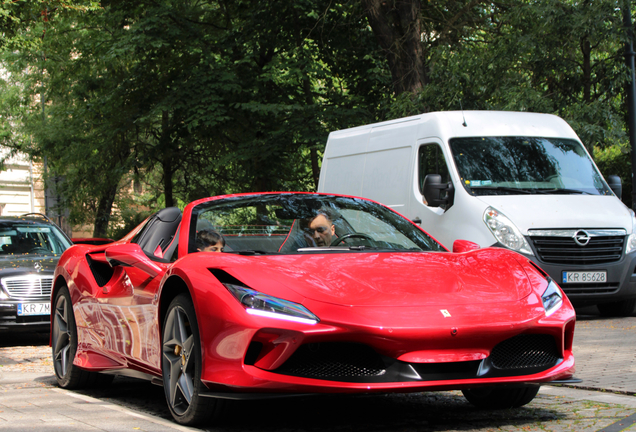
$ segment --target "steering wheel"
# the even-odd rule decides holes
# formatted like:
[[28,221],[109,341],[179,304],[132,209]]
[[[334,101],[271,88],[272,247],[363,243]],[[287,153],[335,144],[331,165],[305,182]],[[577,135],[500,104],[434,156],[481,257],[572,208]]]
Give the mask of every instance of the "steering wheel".
[[366,234],[362,233],[350,233],[337,238],[333,241],[332,240],[331,246],[336,246],[345,240],[349,238],[363,238],[372,242],[376,241],[370,236]]

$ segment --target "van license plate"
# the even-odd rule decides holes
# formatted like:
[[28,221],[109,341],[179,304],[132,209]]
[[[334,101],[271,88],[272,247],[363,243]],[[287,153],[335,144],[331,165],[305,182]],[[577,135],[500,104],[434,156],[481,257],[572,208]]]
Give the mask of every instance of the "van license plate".
[[566,284],[569,283],[603,283],[607,282],[607,271],[597,271],[593,272],[585,271],[564,271],[562,274],[562,283]]
[[17,314],[19,316],[47,315],[50,315],[50,303],[18,303]]

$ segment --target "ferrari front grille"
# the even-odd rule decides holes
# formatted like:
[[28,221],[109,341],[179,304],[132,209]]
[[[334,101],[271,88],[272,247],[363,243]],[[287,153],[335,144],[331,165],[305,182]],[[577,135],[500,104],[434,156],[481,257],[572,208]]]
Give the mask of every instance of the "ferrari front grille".
[[550,335],[542,334],[521,334],[500,343],[493,348],[490,358],[493,366],[497,369],[506,370],[544,367],[554,365],[560,358],[554,338]]
[[310,378],[332,380],[338,380],[367,377],[375,377],[383,375],[386,371],[383,361],[375,351],[366,345],[351,343],[317,343],[302,345],[276,372],[282,374]]
[[40,299],[44,297],[50,297],[53,279],[53,276],[27,275],[22,276],[6,277],[1,279],[1,283],[12,299]]

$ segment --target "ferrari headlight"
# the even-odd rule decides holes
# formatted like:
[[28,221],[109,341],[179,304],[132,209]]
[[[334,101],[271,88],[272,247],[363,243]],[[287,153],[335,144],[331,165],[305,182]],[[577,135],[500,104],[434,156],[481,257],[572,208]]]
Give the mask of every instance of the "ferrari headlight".
[[548,285],[545,291],[542,295],[542,302],[545,310],[546,316],[549,316],[558,310],[561,306],[563,302],[563,295],[559,287],[550,279]]
[[527,241],[516,226],[504,215],[500,212],[492,207],[488,207],[485,211],[483,217],[484,222],[493,234],[499,243],[515,251],[523,253],[527,255],[534,255]]
[[302,305],[261,293],[243,286],[226,283],[224,285],[243,306],[248,314],[261,316],[309,324],[315,324],[319,322],[319,318],[313,314]]
[[628,237],[626,247],[626,254],[636,251],[636,218],[633,210],[629,209],[632,216],[632,232]]

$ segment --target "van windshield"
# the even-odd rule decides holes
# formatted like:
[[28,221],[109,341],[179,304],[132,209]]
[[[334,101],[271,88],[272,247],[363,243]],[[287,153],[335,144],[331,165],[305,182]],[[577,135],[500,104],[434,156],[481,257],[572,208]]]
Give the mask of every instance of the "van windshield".
[[575,140],[537,137],[472,137],[468,138],[454,138],[449,141],[454,160],[464,187],[473,195],[536,194],[577,194],[610,195],[611,191],[604,181],[581,144]]

